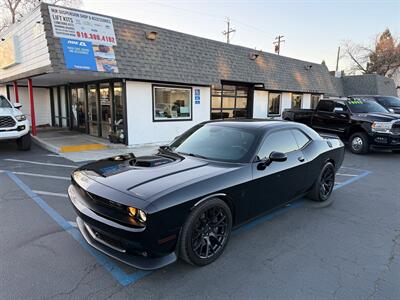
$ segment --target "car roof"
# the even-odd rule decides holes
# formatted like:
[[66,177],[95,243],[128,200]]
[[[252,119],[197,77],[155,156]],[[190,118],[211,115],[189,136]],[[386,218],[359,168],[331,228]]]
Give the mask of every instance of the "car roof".
[[283,120],[263,119],[259,119],[256,118],[252,119],[225,119],[211,120],[202,123],[205,124],[210,124],[221,125],[229,127],[233,127],[247,129],[270,129],[275,128],[292,126],[298,124],[298,123]]

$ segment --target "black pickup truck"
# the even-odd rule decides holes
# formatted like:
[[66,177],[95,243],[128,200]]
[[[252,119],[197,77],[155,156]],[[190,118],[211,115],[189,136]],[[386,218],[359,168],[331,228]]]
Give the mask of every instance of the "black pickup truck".
[[394,152],[400,152],[400,114],[394,114],[373,100],[360,98],[351,98],[341,99],[324,99],[320,100],[315,110],[309,109],[290,109],[284,110],[282,117],[285,120],[300,122],[305,124],[320,132],[329,133],[337,135],[345,142],[349,142],[350,149],[353,153],[360,154],[366,153],[372,148],[390,149]]

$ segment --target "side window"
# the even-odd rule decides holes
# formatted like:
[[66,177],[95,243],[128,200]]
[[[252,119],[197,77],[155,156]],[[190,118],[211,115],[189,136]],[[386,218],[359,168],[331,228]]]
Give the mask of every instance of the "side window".
[[258,153],[258,159],[262,159],[269,156],[273,151],[286,153],[298,150],[298,146],[293,134],[292,134],[291,130],[283,130],[281,131],[274,132],[267,136],[262,145]]
[[317,108],[318,111],[325,112],[333,112],[334,106],[334,105],[333,101],[326,100],[323,100],[319,101]]
[[299,148],[301,149],[309,143],[311,139],[307,136],[301,131],[297,129],[293,129],[292,132],[297,142]]

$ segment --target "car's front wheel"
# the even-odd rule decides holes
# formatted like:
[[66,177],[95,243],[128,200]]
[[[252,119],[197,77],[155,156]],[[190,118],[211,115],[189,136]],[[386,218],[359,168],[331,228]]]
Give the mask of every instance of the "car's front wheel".
[[17,146],[19,150],[24,151],[30,150],[31,146],[31,137],[29,133],[28,133],[17,140]]
[[363,154],[368,153],[369,149],[369,142],[367,134],[363,132],[357,132],[352,135],[351,136],[349,141],[351,153],[352,152],[356,154]]
[[203,266],[211,263],[217,259],[222,253],[230,237],[232,226],[232,214],[228,205],[223,200],[216,198],[212,198],[200,204],[193,209],[186,221],[182,229],[180,236],[178,248],[179,254],[182,259],[187,262],[194,265]]
[[333,190],[335,182],[335,170],[334,166],[331,162],[327,162],[322,169],[319,176],[314,185],[308,196],[311,200],[319,202],[324,202],[328,200]]

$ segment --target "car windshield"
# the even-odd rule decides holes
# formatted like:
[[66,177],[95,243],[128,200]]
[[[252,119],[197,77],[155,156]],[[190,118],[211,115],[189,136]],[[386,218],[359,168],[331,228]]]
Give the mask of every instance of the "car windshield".
[[5,97],[0,95],[0,108],[10,108],[12,107],[8,101]]
[[256,134],[244,129],[240,128],[215,124],[208,124],[203,126],[195,127],[189,134],[185,134],[170,145],[170,148],[174,151],[181,154],[221,161],[230,162],[243,162],[250,153],[256,140]]
[[388,110],[376,102],[372,100],[355,98],[353,98],[346,101],[352,113],[372,113],[377,112],[388,113]]
[[400,98],[394,97],[377,97],[378,101],[383,105],[387,107],[400,107]]

